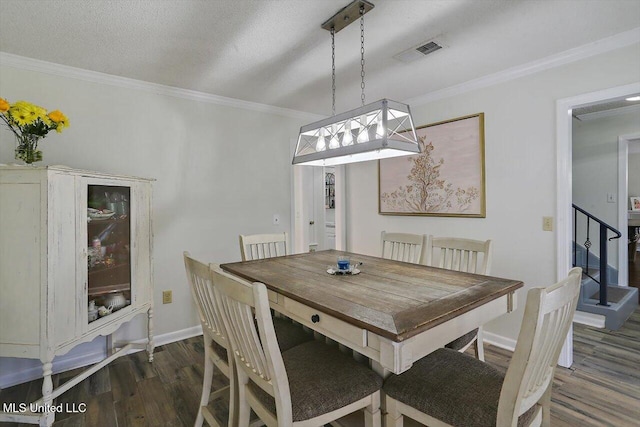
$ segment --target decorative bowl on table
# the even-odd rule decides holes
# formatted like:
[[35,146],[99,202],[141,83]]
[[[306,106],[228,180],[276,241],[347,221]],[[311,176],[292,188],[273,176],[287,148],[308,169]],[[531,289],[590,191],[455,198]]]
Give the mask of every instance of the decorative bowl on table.
[[115,212],[111,210],[106,209],[100,210],[91,208],[87,208],[87,212],[88,216],[91,220],[103,220],[108,219],[114,216]]

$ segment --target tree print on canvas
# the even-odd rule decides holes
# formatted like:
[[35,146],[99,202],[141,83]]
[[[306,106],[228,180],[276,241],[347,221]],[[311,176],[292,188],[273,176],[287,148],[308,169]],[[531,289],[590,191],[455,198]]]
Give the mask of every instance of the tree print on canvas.
[[417,132],[421,153],[416,155],[380,160],[379,169],[379,210],[381,214],[485,217],[484,178],[484,156],[483,113],[419,128]]

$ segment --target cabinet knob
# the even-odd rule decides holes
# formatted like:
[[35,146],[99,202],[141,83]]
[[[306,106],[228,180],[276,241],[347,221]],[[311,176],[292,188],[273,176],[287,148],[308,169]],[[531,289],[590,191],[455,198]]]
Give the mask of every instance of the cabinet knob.
[[318,314],[315,314],[311,316],[311,321],[314,323],[318,323],[320,320],[320,318]]
[[312,220],[310,221],[309,222],[310,225],[314,225],[315,223],[316,222]]

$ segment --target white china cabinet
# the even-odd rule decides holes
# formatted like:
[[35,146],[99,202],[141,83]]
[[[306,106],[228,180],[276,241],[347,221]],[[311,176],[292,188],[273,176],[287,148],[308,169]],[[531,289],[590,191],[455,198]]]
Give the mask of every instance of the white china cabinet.
[[[0,171],[0,356],[39,359],[43,365],[42,397],[34,406],[44,406],[44,412],[17,411],[0,413],[0,421],[24,422],[49,426],[54,422],[55,407],[48,410],[57,396],[133,348],[146,348],[150,362],[153,358],[152,317],[153,302],[152,265],[151,180],[147,179],[77,170],[61,166],[42,167],[2,165]],[[80,343],[91,341],[99,336],[108,336],[109,352],[106,359],[54,390],[51,378],[53,358],[66,353]],[[123,324],[142,312],[148,315],[148,341],[143,344],[126,343],[114,345],[109,337]]]

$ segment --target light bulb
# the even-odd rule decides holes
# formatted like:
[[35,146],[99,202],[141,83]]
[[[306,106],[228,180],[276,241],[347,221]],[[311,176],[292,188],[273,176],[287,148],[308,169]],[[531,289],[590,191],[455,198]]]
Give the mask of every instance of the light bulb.
[[337,126],[338,125],[334,124],[331,127],[331,135],[329,145],[329,149],[335,149],[340,147],[340,145],[337,134]]
[[321,130],[320,128],[318,139],[316,145],[316,152],[324,151],[326,148],[326,146],[324,134],[324,128],[322,128]]
[[342,146],[348,146],[353,144],[353,139],[351,129],[350,122],[345,123],[345,131],[343,135],[342,144]]
[[379,114],[376,117],[376,139],[380,139],[383,138],[386,132],[386,129],[384,129],[382,121],[382,116],[383,115]]
[[362,115],[360,121],[361,125],[357,139],[358,144],[359,143],[363,143],[369,141],[368,128],[367,124],[366,115]]

